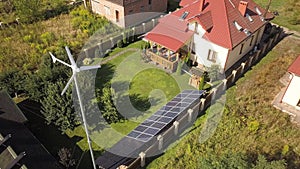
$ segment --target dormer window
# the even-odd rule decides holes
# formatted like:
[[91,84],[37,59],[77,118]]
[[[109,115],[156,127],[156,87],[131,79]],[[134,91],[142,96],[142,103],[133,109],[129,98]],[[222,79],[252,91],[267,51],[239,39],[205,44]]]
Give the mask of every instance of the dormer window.
[[252,35],[251,34],[251,32],[249,30],[245,29],[242,31],[248,36]]
[[237,30],[242,31],[243,30],[242,26],[241,26],[235,21],[233,22]]
[[253,22],[253,18],[247,13],[246,14],[247,19],[251,22]]
[[187,12],[185,12],[181,15],[180,19],[183,20],[186,18],[189,13],[190,12],[185,11]]
[[255,10],[257,14],[261,16],[262,15],[261,11],[257,8],[259,7],[255,7]]

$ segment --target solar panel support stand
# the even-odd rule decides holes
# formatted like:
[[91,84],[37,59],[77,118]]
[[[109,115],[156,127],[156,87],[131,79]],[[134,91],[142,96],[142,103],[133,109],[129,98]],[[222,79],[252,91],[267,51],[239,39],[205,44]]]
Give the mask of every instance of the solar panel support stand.
[[202,98],[201,99],[201,111],[203,111],[205,107],[205,103],[206,99]]
[[141,159],[141,167],[144,167],[145,165],[145,158],[146,154],[143,152],[142,151],[139,155]]
[[188,122],[190,123],[192,120],[193,109],[188,109]]
[[160,135],[157,137],[158,143],[158,150],[161,151],[163,147],[163,137],[164,136]]
[[174,127],[174,134],[177,135],[178,135],[178,130],[179,122],[178,121],[174,121],[173,123]]

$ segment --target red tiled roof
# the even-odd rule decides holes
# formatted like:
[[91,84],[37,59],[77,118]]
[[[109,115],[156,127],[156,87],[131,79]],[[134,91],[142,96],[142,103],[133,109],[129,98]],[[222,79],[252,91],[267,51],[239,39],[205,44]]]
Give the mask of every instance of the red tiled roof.
[[297,59],[292,63],[288,69],[288,71],[297,75],[300,76],[300,54]]
[[183,7],[196,1],[194,0],[181,0],[179,4],[179,6]]
[[188,20],[191,21],[189,22],[195,21],[199,23],[200,23],[203,28],[203,29],[207,31],[213,27],[213,22],[211,14],[211,12],[209,11],[203,14],[199,15],[198,15]]
[[[264,15],[265,10],[260,7],[252,0],[243,0],[248,3],[246,13],[250,15],[253,20],[252,22],[245,16],[241,14],[238,8],[239,6],[240,0],[205,0],[203,9],[200,11],[202,0],[182,0],[180,5],[184,7],[164,17],[164,20],[159,21],[162,23],[172,18],[174,19],[176,15],[179,19],[184,12],[189,12],[185,20],[190,22],[195,21],[199,22],[203,29],[208,30],[203,37],[212,42],[219,45],[229,49],[232,49],[248,37],[244,32],[237,29],[233,23],[235,21],[244,29],[246,29],[253,33],[263,26],[265,23],[256,12],[255,7],[257,7]],[[274,15],[268,13],[265,19],[272,19]],[[174,21],[169,27],[178,27]]]
[[160,23],[151,31],[145,36],[145,39],[155,42],[175,52],[179,49],[192,37],[193,33],[192,31],[188,30],[188,22],[184,20],[180,20],[179,17],[173,16],[168,16],[170,17],[165,17],[160,19],[159,21]]

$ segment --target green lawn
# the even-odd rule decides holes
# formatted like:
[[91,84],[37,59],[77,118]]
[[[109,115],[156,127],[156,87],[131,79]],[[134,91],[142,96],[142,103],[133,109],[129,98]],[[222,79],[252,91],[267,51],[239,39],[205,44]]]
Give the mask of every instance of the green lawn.
[[[92,139],[102,147],[109,147],[111,146],[127,134],[139,124],[154,113],[182,90],[187,89],[193,89],[188,83],[189,76],[187,74],[179,75],[167,73],[153,65],[142,61],[140,52],[128,51],[114,59],[103,65],[101,69],[99,69],[96,79],[96,86],[100,88],[106,83],[110,82],[113,89],[114,90],[115,100],[114,100],[119,112],[128,119],[118,123],[112,124],[108,127],[100,131],[94,131],[92,134]],[[139,48],[143,42],[140,41],[127,46],[124,50],[131,48]],[[117,48],[115,49],[121,51],[121,49]]]
[[[298,0],[285,0],[287,1],[279,0],[273,0],[272,2],[269,10],[273,12],[276,11],[280,12],[279,13],[279,16],[275,16],[275,18],[272,22],[276,23],[276,24],[284,26],[292,30],[294,30],[300,32],[300,24],[291,24],[291,19],[294,17],[298,17],[299,19],[299,9],[300,11],[299,5],[300,1]],[[267,4],[268,4],[268,0],[253,0],[257,3],[263,7],[266,8]]]

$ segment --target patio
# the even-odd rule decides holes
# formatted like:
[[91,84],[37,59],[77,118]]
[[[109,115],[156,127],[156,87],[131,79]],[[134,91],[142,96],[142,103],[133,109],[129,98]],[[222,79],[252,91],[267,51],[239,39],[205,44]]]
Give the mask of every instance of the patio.
[[180,54],[172,51],[165,48],[160,48],[156,46],[152,46],[151,48],[146,50],[146,54],[151,60],[152,61],[158,65],[162,66],[165,69],[167,69],[173,72],[176,70],[178,63],[178,61]]

